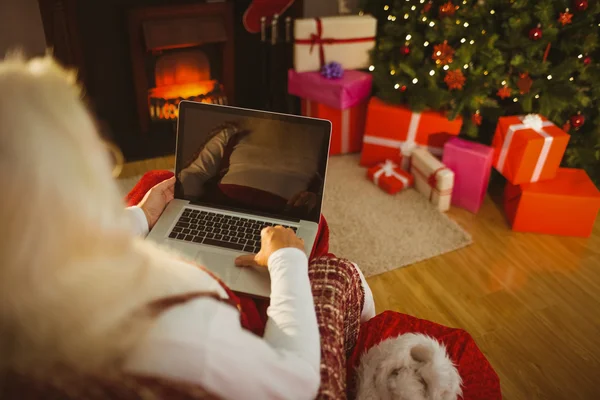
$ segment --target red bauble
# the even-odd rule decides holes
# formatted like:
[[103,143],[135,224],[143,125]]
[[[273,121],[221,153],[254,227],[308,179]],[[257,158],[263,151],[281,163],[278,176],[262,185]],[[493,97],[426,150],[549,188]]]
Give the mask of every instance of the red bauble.
[[532,28],[529,32],[529,38],[532,40],[538,40],[542,38],[542,30],[539,25],[538,27]]
[[406,46],[402,46],[400,49],[401,54],[405,56],[409,55],[411,50],[410,49],[409,47],[405,45]]
[[592,60],[590,56],[586,56],[583,60],[584,65],[588,65],[590,64]]
[[585,117],[579,113],[578,114],[571,117],[570,120],[571,126],[577,129],[578,128],[584,125],[585,121]]
[[407,87],[406,85],[402,85],[400,88],[401,93],[402,92],[406,91]]
[[573,4],[575,9],[578,11],[583,11],[587,9],[588,7],[588,1],[586,0],[574,0]]

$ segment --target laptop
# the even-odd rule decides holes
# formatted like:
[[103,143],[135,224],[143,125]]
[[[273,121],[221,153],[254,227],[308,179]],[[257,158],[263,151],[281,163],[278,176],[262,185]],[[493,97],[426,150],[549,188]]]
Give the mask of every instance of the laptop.
[[243,254],[256,254],[260,248],[260,232],[264,227],[281,225],[292,229],[304,240],[306,253],[310,254],[316,239],[321,212],[332,124],[325,120],[188,101],[179,103],[179,115],[177,127],[175,199],[169,204],[146,239],[166,245],[215,273],[234,291],[260,297],[270,297],[270,280],[267,268],[241,268],[234,265],[235,258]]

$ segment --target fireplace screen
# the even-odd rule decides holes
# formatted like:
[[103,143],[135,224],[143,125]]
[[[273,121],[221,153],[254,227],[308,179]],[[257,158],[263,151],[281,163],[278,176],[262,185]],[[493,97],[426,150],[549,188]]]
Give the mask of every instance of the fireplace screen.
[[227,99],[223,87],[217,80],[211,79],[211,67],[209,58],[201,49],[191,49],[193,50],[177,51],[159,56],[155,62],[154,73],[155,87],[150,89],[148,95],[150,116],[152,120],[169,120],[178,118],[178,103],[183,100],[190,100],[208,103],[227,104]]

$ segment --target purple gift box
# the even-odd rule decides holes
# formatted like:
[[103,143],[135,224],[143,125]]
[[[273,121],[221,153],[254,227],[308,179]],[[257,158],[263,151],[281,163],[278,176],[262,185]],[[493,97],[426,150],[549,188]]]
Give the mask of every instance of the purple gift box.
[[370,96],[372,85],[372,78],[371,74],[354,70],[345,70],[342,78],[338,79],[328,79],[324,77],[318,72],[305,72],[299,73],[291,69],[288,72],[288,93],[309,100],[337,109],[346,109],[355,106],[366,98]]
[[474,213],[477,213],[483,202],[490,178],[493,155],[493,149],[485,145],[468,141],[458,138],[452,138],[444,144],[443,159],[443,163],[455,173],[455,180],[452,195],[452,205],[466,209]]

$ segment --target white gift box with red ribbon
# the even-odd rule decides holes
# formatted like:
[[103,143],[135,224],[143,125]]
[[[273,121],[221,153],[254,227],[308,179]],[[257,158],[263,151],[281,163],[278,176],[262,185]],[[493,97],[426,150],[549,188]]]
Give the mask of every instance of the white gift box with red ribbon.
[[331,62],[338,62],[346,69],[366,69],[369,65],[369,51],[374,48],[377,25],[377,20],[369,15],[360,16],[356,15],[342,16],[304,19],[295,20],[294,31],[294,68],[297,72],[318,71],[324,65]]
[[454,173],[428,151],[422,148],[413,150],[410,171],[414,177],[414,185],[417,190],[428,198],[429,201],[433,204],[441,211],[446,211],[450,208],[452,191],[454,184]]

